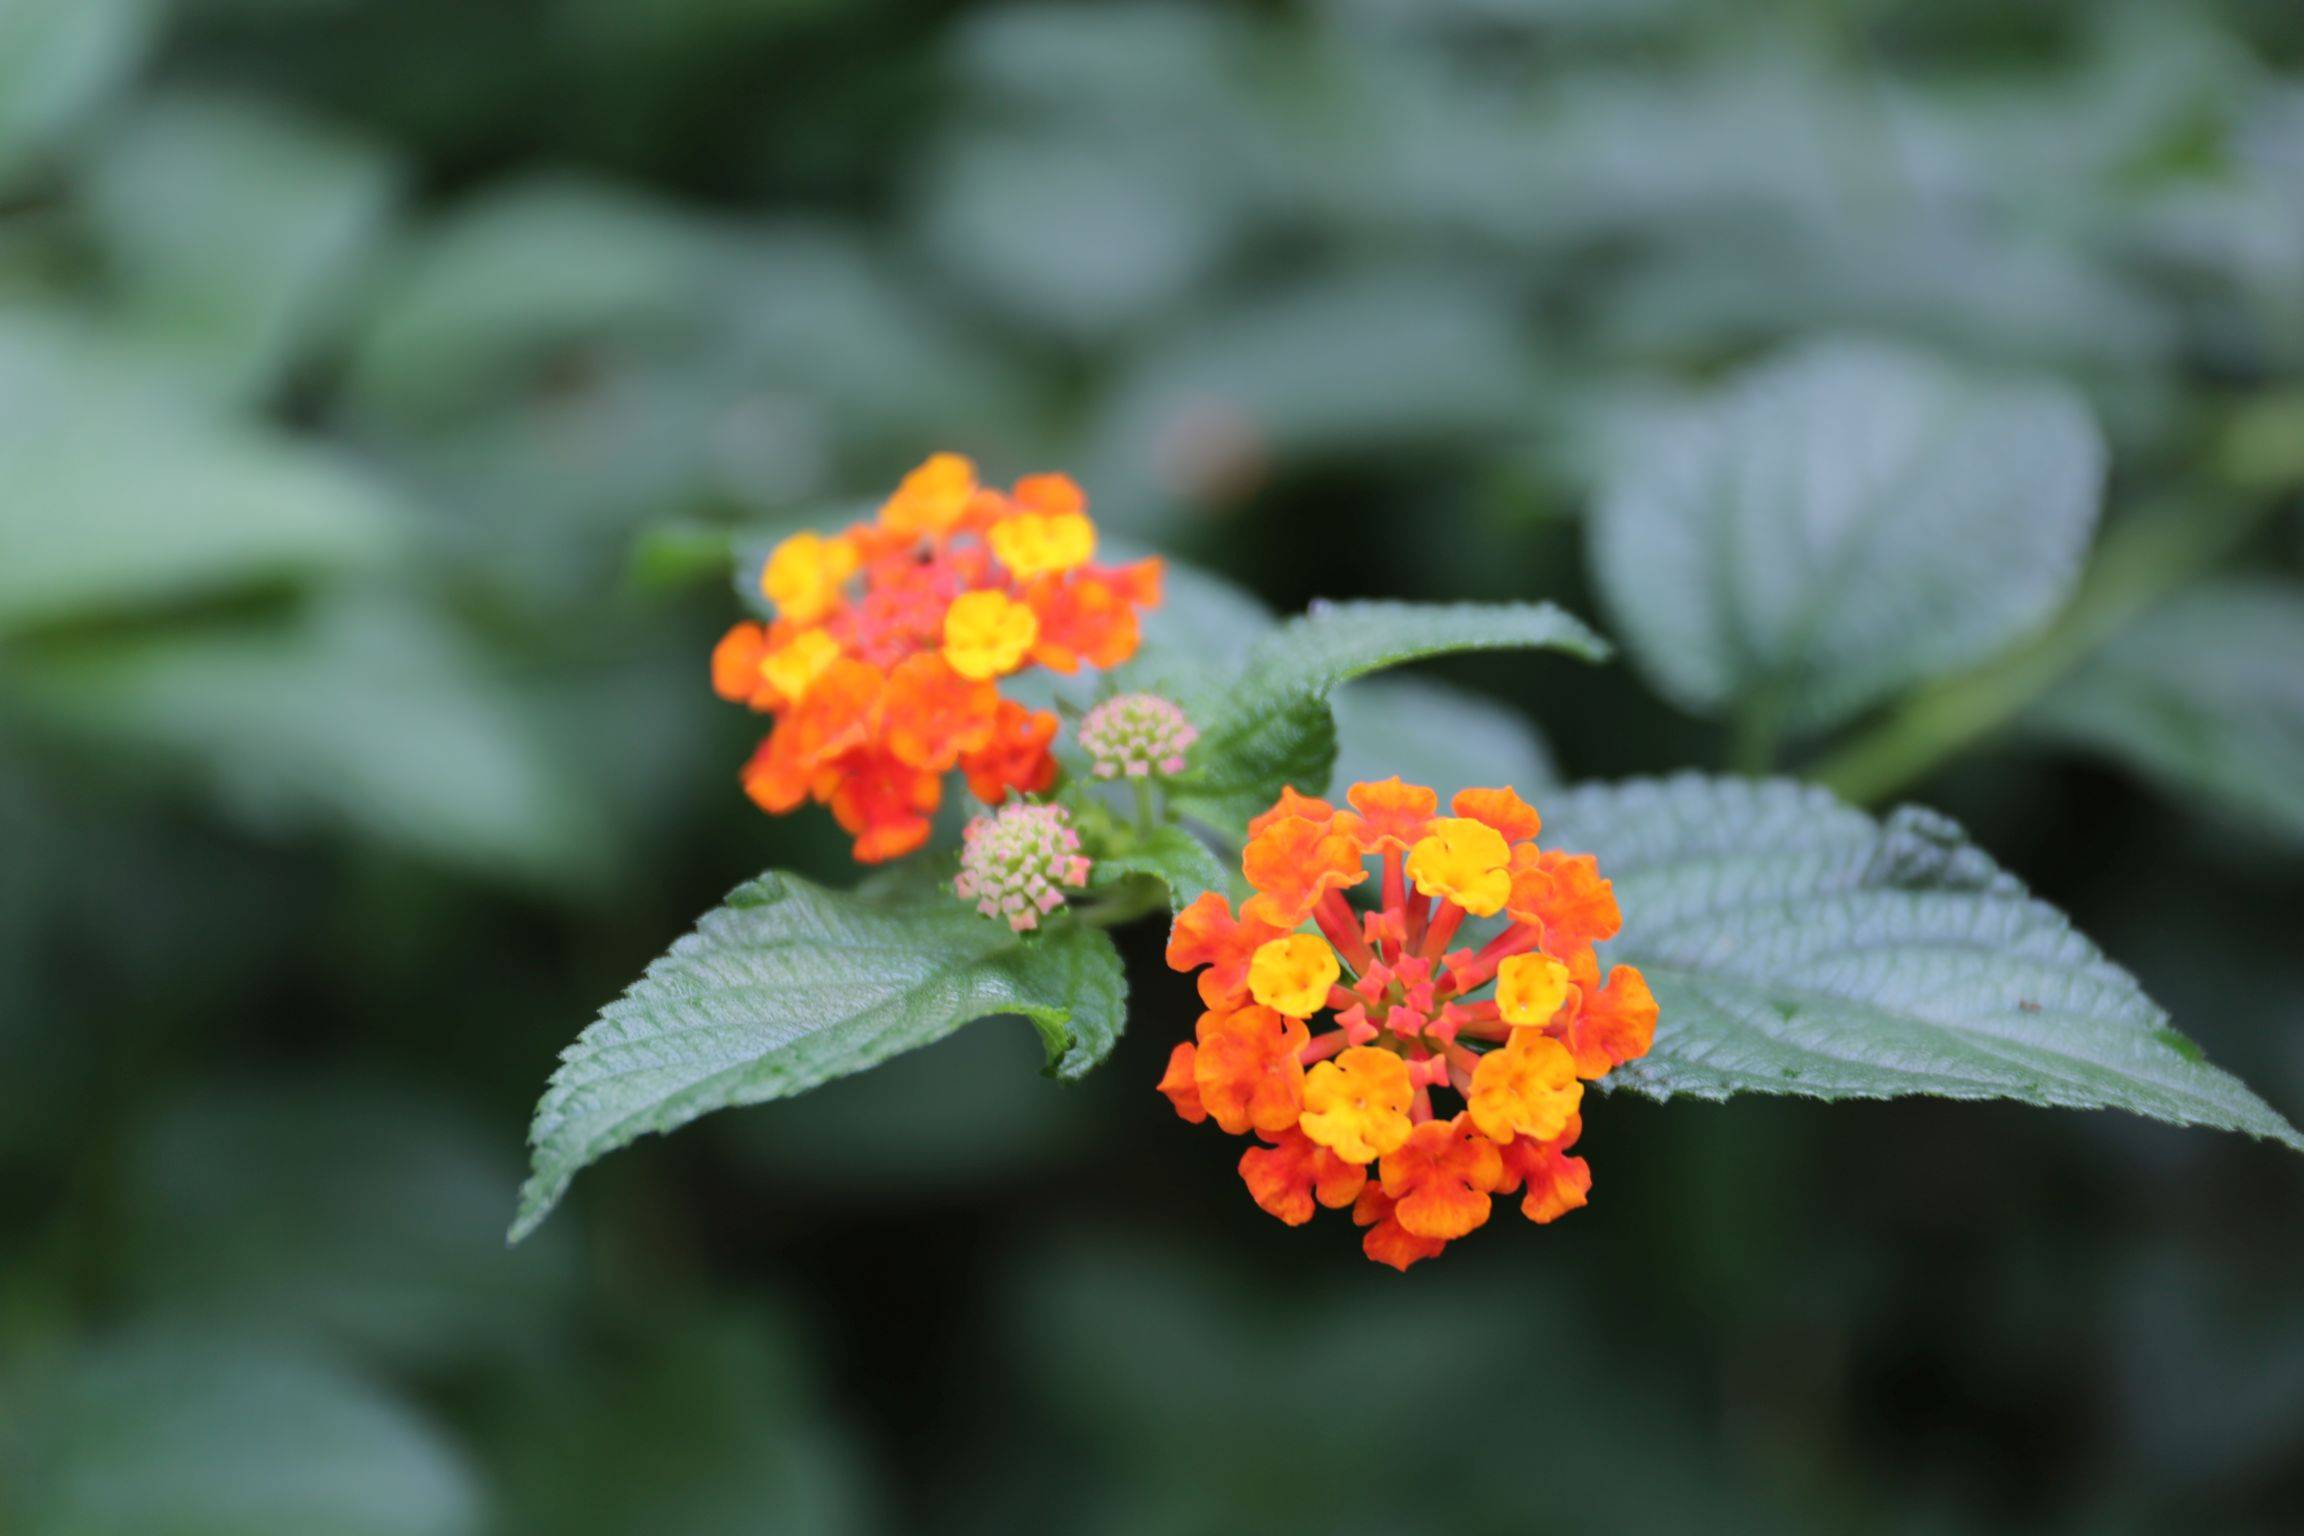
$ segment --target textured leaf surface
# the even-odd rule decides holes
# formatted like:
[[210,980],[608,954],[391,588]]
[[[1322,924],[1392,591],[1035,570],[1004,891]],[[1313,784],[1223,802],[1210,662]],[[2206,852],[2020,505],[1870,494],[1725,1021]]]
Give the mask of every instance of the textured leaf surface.
[[1617,1074],[1625,1086],[1660,1098],[1758,1092],[1836,1099],[1923,1094],[2081,1108],[2120,1108],[2173,1123],[2239,1130],[2304,1150],[2304,1137],[2236,1079],[2209,1064],[2133,980],[1939,815],[1910,807],[1879,823],[1819,790],[1792,782],[1683,777],[1581,787],[1545,806],[1547,844],[1596,853],[1615,884],[1627,923],[1609,958],[1642,966],[1663,1009],[1653,1052]]
[[1227,877],[1224,865],[1205,843],[1184,828],[1164,825],[1126,851],[1098,859],[1090,877],[1092,886],[1105,887],[1132,875],[1148,875],[1161,881],[1168,889],[1172,908],[1179,910],[1205,891],[1225,889]]
[[1712,402],[1655,416],[1629,434],[1598,506],[1592,551],[1596,577],[1627,648],[1661,690],[1689,710],[1714,714],[1754,700],[1794,730],[1825,727],[1914,684],[1983,659],[2041,626],[2070,595],[2097,523],[2105,452],[2087,409],[2062,387],[1968,378],[1916,352],[1843,340],[1805,348],[1749,374]]
[[2202,796],[2252,826],[2304,842],[2304,588],[2273,581],[2232,581],[2203,586],[2134,624],[2042,702],[2032,722],[2041,730],[2121,758],[2186,799]]
[[1557,649],[1589,661],[1605,660],[1610,648],[1587,625],[1552,604],[1420,604],[1380,601],[1317,603],[1308,613],[1277,627],[1253,647],[1239,676],[1226,682],[1212,682],[1186,704],[1203,733],[1194,750],[1195,770],[1176,795],[1179,804],[1219,825],[1236,828],[1273,801],[1286,784],[1308,789],[1328,785],[1337,753],[1336,726],[1327,700],[1334,689],[1353,678],[1410,661],[1458,652],[1515,649]]
[[1125,981],[1117,954],[1104,932],[1066,923],[1025,942],[939,891],[875,901],[772,873],[741,887],[659,960],[567,1050],[539,1106],[531,1132],[535,1163],[511,1233],[515,1241],[540,1223],[581,1168],[645,1133],[669,1131],[711,1111],[787,1097],[936,1040],[977,1018],[1021,1014],[1040,1030],[1055,1075],[1076,1079],[1107,1055],[1124,1025]]

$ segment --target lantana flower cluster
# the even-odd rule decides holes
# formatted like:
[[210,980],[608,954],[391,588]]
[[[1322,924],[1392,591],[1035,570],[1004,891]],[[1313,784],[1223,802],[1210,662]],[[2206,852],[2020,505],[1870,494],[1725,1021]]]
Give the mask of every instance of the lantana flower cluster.
[[[1317,1206],[1351,1209],[1368,1257],[1404,1270],[1487,1222],[1495,1195],[1520,1192],[1522,1213],[1543,1224],[1585,1204],[1592,1179],[1585,1159],[1569,1154],[1580,1134],[1583,1085],[1649,1050],[1658,1008],[1640,972],[1619,964],[1603,978],[1594,947],[1616,935],[1622,921],[1612,887],[1592,857],[1538,848],[1539,814],[1508,787],[1462,790],[1441,816],[1435,791],[1394,779],[1351,786],[1347,811],[1291,790],[1249,826],[1241,867],[1254,892],[1237,914],[1222,894],[1205,893],[1176,917],[1166,954],[1173,969],[1196,972],[1203,1012],[1192,1040],[1176,1046],[1159,1086],[1185,1120],[1260,1139],[1240,1160],[1240,1172],[1258,1206],[1292,1226],[1308,1221]],[[1370,910],[1347,897],[1368,882],[1370,859],[1381,869]],[[1502,921],[1477,943],[1467,924]],[[1326,1011],[1331,1026],[1315,1034],[1310,1022]]]
[[853,840],[856,859],[872,864],[910,853],[926,840],[947,773],[957,767],[983,803],[1045,792],[1056,779],[1056,717],[1001,696],[999,681],[1037,665],[1062,674],[1117,665],[1136,653],[1140,613],[1159,602],[1162,569],[1156,559],[1118,567],[1095,564],[1097,534],[1080,487],[1059,473],[1025,477],[1005,492],[981,485],[970,459],[939,453],[908,474],[873,519],[832,535],[797,533],[777,545],[762,570],[761,591],[777,612],[773,623],[739,623],[720,640],[711,660],[715,691],[774,718],[774,725],[741,773],[744,789],[764,810],[781,815],[810,800],[827,805]]

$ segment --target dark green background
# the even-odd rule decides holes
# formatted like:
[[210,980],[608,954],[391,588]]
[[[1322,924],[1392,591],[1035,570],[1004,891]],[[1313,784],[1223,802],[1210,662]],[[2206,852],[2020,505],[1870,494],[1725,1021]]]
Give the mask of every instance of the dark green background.
[[[2112,442],[2111,510],[2283,497],[2304,474],[2304,31],[2291,5],[1342,0],[1323,5],[942,5],[780,0],[0,0],[0,566],[79,537],[98,576],[0,632],[0,1529],[26,1536],[832,1531],[2293,1531],[2304,1526],[2304,1168],[2272,1148],[2120,1118],[1994,1106],[1593,1103],[1593,1205],[1546,1230],[1509,1217],[1406,1278],[1366,1263],[1340,1217],[1290,1231],[1249,1204],[1227,1139],[1180,1124],[1151,1086],[1192,1011],[1148,929],[1126,936],[1139,1004],[1112,1062],[1077,1088],[1042,1080],[1029,1028],[993,1022],[862,1079],[618,1153],[527,1246],[504,1252],[527,1115],[560,1046],[727,888],[768,865],[846,877],[825,818],[763,819],[733,782],[757,723],[708,695],[731,537],[795,517],[840,518],[933,448],[971,451],[994,476],[1069,468],[1112,528],[1227,573],[1285,610],[1317,595],[1554,598],[1595,617],[1579,528],[1610,409],[1848,327],[2075,383]],[[2304,835],[2043,742],[2020,726],[1916,785],[2139,975],[2188,1033],[2292,1116],[2304,1107]],[[360,547],[191,577],[169,432],[273,466],[317,450],[333,496],[362,498]],[[1724,733],[1657,703],[1631,667],[1503,658],[1434,670],[1529,711],[1571,777],[1719,764]],[[2293,583],[2304,529],[2275,506],[2233,561]],[[124,532],[89,538],[91,501],[42,498],[62,473],[96,485]]]

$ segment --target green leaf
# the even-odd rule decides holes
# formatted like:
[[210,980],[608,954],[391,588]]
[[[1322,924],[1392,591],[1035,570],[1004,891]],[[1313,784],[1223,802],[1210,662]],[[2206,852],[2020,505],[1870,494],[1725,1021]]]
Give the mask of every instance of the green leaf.
[[1205,891],[1226,889],[1227,873],[1224,865],[1206,844],[1184,828],[1171,825],[1159,827],[1127,850],[1097,858],[1091,873],[1091,885],[1100,889],[1137,874],[1159,879],[1168,890],[1172,909],[1179,910]]
[[791,1096],[946,1036],[965,1024],[992,1015],[1022,1014],[1040,1031],[1054,1076],[1074,1080],[1103,1060],[1124,1027],[1125,977],[1108,934],[1067,921],[1023,939],[939,891],[872,901],[773,872],[741,887],[662,957],[567,1050],[538,1108],[531,1132],[535,1163],[510,1235],[515,1242],[543,1220],[580,1169],[647,1132],[667,1132],[712,1111]]
[[1544,806],[1548,845],[1597,854],[1621,901],[1626,927],[1608,957],[1642,967],[1662,1007],[1653,1051],[1610,1078],[1651,1097],[1721,1098],[1748,1091],[1836,1099],[1925,1095],[2131,1111],[2169,1122],[2239,1130],[2304,1150],[2304,1136],[2236,1079],[2212,1066],[2130,977],[1938,814],[1908,806],[1881,823],[1809,785],[1690,776],[1580,787]]
[[1473,785],[1510,786],[1532,800],[1557,784],[1560,776],[1541,737],[1525,717],[1493,699],[1422,678],[1388,676],[1339,688],[1332,699],[1340,749],[1329,787],[1330,794],[1339,794],[1351,783],[1399,775],[1409,781],[1433,786],[1444,805],[1458,789]]
[[20,1421],[27,1430],[16,1475],[0,1480],[0,1518],[13,1513],[9,1529],[90,1536],[462,1536],[481,1528],[480,1492],[468,1466],[421,1416],[374,1385],[328,1361],[254,1338],[140,1333],[75,1361],[31,1403]]
[[1328,785],[1337,751],[1336,726],[1327,701],[1333,689],[1354,678],[1405,662],[1459,652],[1526,648],[1558,650],[1591,662],[1607,658],[1608,644],[1579,620],[1551,604],[1419,604],[1378,601],[1317,603],[1308,613],[1278,627],[1254,646],[1237,678],[1210,682],[1183,703],[1203,733],[1193,752],[1194,768],[1174,793],[1175,803],[1227,830],[1236,830],[1271,803],[1287,784],[1307,790]]
[[449,426],[503,407],[548,360],[573,343],[662,346],[685,332],[695,300],[711,272],[714,249],[710,227],[674,209],[634,194],[551,176],[473,197],[447,214],[379,295],[350,379],[357,414],[397,426]]
[[615,1350],[558,1348],[533,1367],[507,1377],[493,1396],[492,1462],[500,1505],[517,1516],[500,1527],[509,1536],[632,1536],[753,1536],[765,1526],[811,1536],[839,1536],[876,1530],[871,1482],[839,1416],[821,1412],[822,1387],[804,1367],[805,1328],[770,1309],[756,1291],[724,1310],[692,1303],[652,1309],[647,1317],[620,1327]]
[[10,187],[24,171],[52,153],[126,81],[150,41],[157,8],[154,0],[10,0],[0,11],[0,188]]
[[[1275,627],[1278,620],[1260,599],[1226,579],[1169,556],[1163,556],[1162,602],[1142,616],[1142,646],[1137,656],[1120,668],[1115,680],[1122,688],[1146,688],[1158,691],[1183,687],[1213,669],[1226,669]],[[1154,552],[1124,539],[1100,540],[1099,559],[1118,563],[1133,562]]]
[[1176,523],[1179,504],[1231,502],[1271,466],[1509,439],[1522,432],[1542,390],[1526,349],[1514,342],[1516,296],[1481,269],[1404,264],[1301,280],[1165,331],[1113,387],[1094,428],[1083,478],[1115,525],[1148,535]]
[[2304,843],[2304,589],[2269,579],[2231,579],[2194,589],[2135,623],[2042,701],[2030,723],[2042,732],[2108,753],[2160,782],[2181,799],[2200,798],[2249,825]]
[[544,1237],[508,1256],[501,1245],[502,1193],[519,1174],[516,1145],[480,1131],[438,1089],[382,1084],[363,1080],[304,1077],[238,1081],[180,1095],[143,1116],[119,1164],[116,1224],[125,1297],[139,1312],[209,1327],[227,1319],[276,1336],[311,1337],[400,1369],[466,1366],[526,1348],[568,1315],[575,1250]]
[[269,390],[329,321],[379,241],[395,195],[395,169],[377,150],[316,125],[235,100],[172,96],[142,107],[105,141],[81,187],[114,283],[114,314],[123,339],[162,366],[176,364],[227,396],[250,396]]
[[386,564],[397,552],[404,509],[377,483],[345,459],[266,431],[224,422],[155,395],[143,377],[86,351],[58,330],[0,325],[0,550],[0,631],[237,593],[258,585]]
[[1657,413],[1627,434],[1597,508],[1591,558],[1597,583],[1633,657],[1667,697],[1697,714],[1742,709],[1793,731],[1825,728],[1918,683],[1982,660],[2040,628],[2072,593],[2097,521],[2106,452],[2085,407],[2061,386],[1969,378],[1921,354],[1887,346],[1838,340],[1809,346],[1758,368],[1703,405]]
[[381,597],[318,601],[289,620],[110,631],[15,658],[5,685],[45,722],[129,765],[168,763],[171,782],[206,786],[239,818],[267,831],[342,827],[456,867],[542,886],[599,885],[614,849],[577,767],[546,730],[533,701],[496,676],[464,635],[428,604]]

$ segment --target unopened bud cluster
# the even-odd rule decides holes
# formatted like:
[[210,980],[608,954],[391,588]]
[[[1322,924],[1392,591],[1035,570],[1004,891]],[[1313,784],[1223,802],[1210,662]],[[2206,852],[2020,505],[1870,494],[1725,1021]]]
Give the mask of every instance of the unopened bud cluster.
[[1066,890],[1085,886],[1092,865],[1080,852],[1081,842],[1065,811],[1059,806],[1012,802],[991,815],[974,818],[964,829],[960,873],[953,886],[958,896],[973,903],[982,915],[1002,919],[1018,932],[1036,928],[1041,917],[1064,904]]
[[1083,719],[1077,734],[1081,745],[1091,758],[1094,773],[1101,778],[1173,777],[1184,770],[1186,753],[1199,736],[1179,706],[1155,694],[1135,693],[1116,696],[1093,707]]

